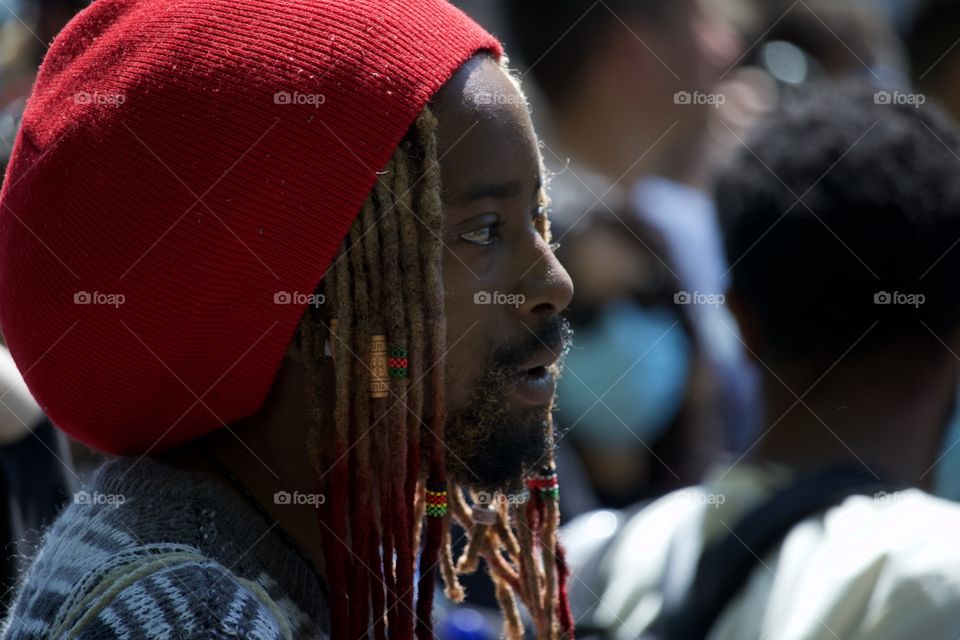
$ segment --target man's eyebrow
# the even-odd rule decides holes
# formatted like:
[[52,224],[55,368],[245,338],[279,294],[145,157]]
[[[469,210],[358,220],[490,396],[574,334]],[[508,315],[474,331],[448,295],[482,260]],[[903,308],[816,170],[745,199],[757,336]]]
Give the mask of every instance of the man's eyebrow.
[[[483,199],[503,199],[516,198],[522,196],[525,190],[521,181],[510,181],[499,183],[484,183],[475,185],[456,195],[452,198],[448,204],[455,205],[462,205]],[[540,192],[542,181],[537,179],[535,186],[534,193]]]

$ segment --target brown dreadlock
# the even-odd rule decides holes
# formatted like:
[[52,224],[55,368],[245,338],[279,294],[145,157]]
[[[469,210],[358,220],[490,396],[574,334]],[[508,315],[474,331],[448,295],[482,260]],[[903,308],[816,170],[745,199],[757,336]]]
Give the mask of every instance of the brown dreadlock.
[[[314,423],[307,448],[326,502],[318,510],[331,601],[332,633],[335,638],[363,638],[371,630],[376,639],[432,638],[431,612],[436,570],[439,565],[447,597],[458,603],[465,597],[457,575],[475,571],[480,557],[486,561],[504,617],[504,636],[521,639],[523,632],[517,599],[530,611],[538,640],[574,635],[565,590],[566,570],[556,535],[559,516],[556,500],[542,497],[536,490],[526,505],[496,504],[496,523],[482,524],[472,520],[468,489],[444,482],[444,361],[446,333],[440,235],[443,217],[435,116],[426,107],[383,171],[322,282],[328,318],[311,307],[300,326],[300,340],[306,354],[308,394]],[[386,335],[387,344],[404,346],[409,354],[408,377],[391,378],[389,398],[370,398],[370,342],[373,335]],[[425,515],[425,490],[443,487],[447,489],[449,508],[443,517]],[[469,542],[457,563],[452,558],[452,523],[460,524]],[[332,379],[335,390],[334,406],[323,406],[321,390]],[[537,224],[544,237],[549,237],[549,224],[544,216]],[[414,604],[414,574],[418,557],[420,577]]]

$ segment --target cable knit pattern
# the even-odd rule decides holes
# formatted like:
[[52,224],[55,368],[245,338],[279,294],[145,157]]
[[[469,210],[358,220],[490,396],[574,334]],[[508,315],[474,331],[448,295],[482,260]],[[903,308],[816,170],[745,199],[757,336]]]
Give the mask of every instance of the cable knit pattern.
[[123,457],[110,461],[98,469],[80,501],[70,504],[48,529],[30,567],[24,575],[0,637],[4,640],[71,638],[79,640],[177,640],[181,638],[306,639],[327,638],[329,626],[324,583],[304,560],[281,541],[261,515],[237,495],[197,474],[177,469],[148,458]]

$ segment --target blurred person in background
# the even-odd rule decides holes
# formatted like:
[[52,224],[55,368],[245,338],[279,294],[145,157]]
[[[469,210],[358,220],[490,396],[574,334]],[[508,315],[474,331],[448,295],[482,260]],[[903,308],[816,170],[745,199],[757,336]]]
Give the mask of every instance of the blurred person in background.
[[573,522],[565,533],[577,579],[572,586],[580,636],[721,639],[843,638],[847,640],[954,639],[960,626],[960,506],[928,494],[943,432],[951,414],[960,367],[960,292],[956,286],[960,252],[954,246],[960,233],[960,137],[950,120],[938,109],[876,102],[876,87],[830,84],[788,91],[775,114],[753,133],[720,177],[716,194],[729,255],[734,259],[731,303],[743,332],[745,347],[763,371],[764,432],[746,456],[716,464],[700,487],[671,493],[630,519],[615,537],[610,513],[598,512]]
[[[569,317],[577,332],[576,342],[566,359],[557,416],[568,432],[563,443],[575,450],[594,493],[594,507],[623,508],[697,481],[719,446],[720,425],[716,415],[717,380],[712,376],[690,312],[693,305],[678,303],[678,284],[671,254],[657,228],[629,216],[598,209],[588,219],[570,229],[557,255],[571,264],[571,277],[580,279],[582,295],[572,307]],[[582,513],[587,504],[568,504],[570,514]]]
[[910,75],[915,89],[927,98],[937,100],[956,121],[960,122],[960,87],[956,81],[960,72],[960,49],[957,45],[960,40],[960,3],[948,0],[924,0],[919,3],[905,38],[910,60]]
[[[40,532],[70,500],[80,483],[70,442],[66,435],[54,428],[31,396],[6,347],[0,338],[0,498],[4,502],[0,512],[0,616],[4,615],[12,599],[14,584],[40,540]],[[71,0],[19,1],[11,0],[0,7],[0,185],[3,176],[33,77],[48,43],[66,22],[88,2]]]
[[[751,41],[756,37],[758,42],[743,59],[743,68],[760,71],[782,88],[820,79],[855,77],[878,86],[878,100],[902,100],[939,103],[956,122],[960,116],[960,96],[955,80],[960,57],[960,4],[952,0],[923,0],[892,3],[890,15],[875,3],[828,0],[810,0],[799,5],[791,2],[753,3],[758,16],[745,31]],[[944,436],[931,490],[939,496],[960,502],[960,395],[958,391],[957,409]]]
[[39,541],[42,528],[49,524],[79,486],[79,478],[75,472],[67,438],[52,426],[30,394],[5,345],[0,342],[0,502],[0,616],[4,613],[12,601],[14,585]]
[[829,78],[839,79],[853,77],[885,89],[905,89],[909,84],[906,53],[896,31],[884,12],[878,10],[874,3],[859,2],[855,0],[806,0],[800,3],[784,0],[772,2],[752,0],[758,16],[746,36],[753,45],[745,54],[741,64],[762,68],[777,81],[786,85],[796,85],[808,81]]
[[[695,187],[706,187],[708,176],[702,152],[709,142],[704,133],[714,105],[705,99],[716,83],[741,52],[744,45],[734,28],[695,0],[629,0],[600,3],[576,0],[559,5],[543,0],[505,4],[510,28],[527,71],[546,99],[551,137],[558,147],[581,164],[628,188],[651,174]],[[693,97],[693,91],[703,96],[703,101]],[[689,104],[682,92],[690,93]]]
[[[570,271],[586,282],[572,306],[579,346],[569,355],[557,417],[576,450],[596,495],[596,506],[619,506],[697,481],[712,450],[743,447],[756,423],[754,406],[755,377],[735,336],[735,324],[722,303],[726,265],[712,204],[704,188],[719,151],[710,130],[711,120],[718,117],[712,88],[742,50],[742,42],[724,15],[695,0],[593,3],[587,0],[559,3],[537,0],[503,3],[516,50],[541,93],[546,156],[554,168],[555,224]],[[661,441],[692,445],[692,433],[698,444],[676,448],[677,457],[659,451]]]
[[[916,96],[925,101],[934,101],[942,105],[956,122],[960,122],[960,94],[956,80],[960,70],[960,4],[952,1],[936,0],[923,0],[918,3],[905,35],[906,44],[910,59],[910,74]],[[960,501],[960,392],[958,392],[955,412],[944,439],[941,457],[936,467],[934,488],[937,494],[950,499]]]

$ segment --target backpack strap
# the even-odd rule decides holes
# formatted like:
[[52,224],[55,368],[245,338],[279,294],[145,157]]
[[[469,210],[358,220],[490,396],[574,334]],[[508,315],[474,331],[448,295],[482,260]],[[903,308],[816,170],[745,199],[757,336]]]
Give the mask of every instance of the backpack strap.
[[853,495],[869,495],[881,491],[895,491],[906,487],[880,480],[864,469],[844,466],[830,468],[803,476],[790,485],[778,491],[740,520],[732,531],[709,546],[701,555],[692,584],[685,597],[672,607],[666,606],[656,624],[655,637],[661,640],[703,640],[730,601],[740,592],[759,560],[773,549],[795,525]]

